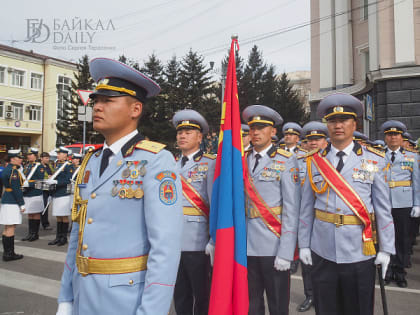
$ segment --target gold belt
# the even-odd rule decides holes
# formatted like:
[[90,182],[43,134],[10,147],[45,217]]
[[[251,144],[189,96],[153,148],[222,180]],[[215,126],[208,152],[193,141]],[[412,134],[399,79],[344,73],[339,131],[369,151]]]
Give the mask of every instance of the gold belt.
[[12,192],[13,191],[12,188],[5,188],[5,191],[8,192]]
[[147,263],[148,255],[144,255],[142,256],[125,258],[107,259],[101,259],[82,256],[78,254],[76,256],[76,263],[79,273],[83,276],[90,274],[118,274],[135,272],[142,271],[147,269]]
[[[247,209],[246,213],[247,213],[248,218],[256,218],[260,217],[259,213],[256,209],[252,207],[252,208]],[[276,215],[280,215],[282,212],[282,206],[278,206],[280,207],[272,207],[270,208],[272,212]]]
[[399,187],[408,187],[412,185],[412,181],[408,180],[404,181],[389,181],[388,184],[390,188]]
[[203,212],[200,211],[194,207],[183,207],[183,213],[184,215],[199,216],[203,216]]
[[[354,215],[345,215],[337,213],[330,213],[322,210],[316,209],[315,210],[315,216],[318,220],[326,222],[335,224],[336,226],[337,227],[345,225],[363,225],[362,221],[356,216]],[[369,216],[371,220],[371,223],[374,218],[374,214],[370,212]]]

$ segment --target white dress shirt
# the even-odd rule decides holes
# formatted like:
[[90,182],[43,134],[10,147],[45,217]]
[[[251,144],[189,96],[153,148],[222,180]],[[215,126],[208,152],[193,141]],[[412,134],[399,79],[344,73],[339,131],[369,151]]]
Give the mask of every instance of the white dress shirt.
[[250,166],[251,172],[254,167],[255,163],[256,160],[255,155],[258,154],[261,156],[260,161],[267,153],[272,147],[272,145],[269,145],[268,147],[259,152],[255,151],[255,149],[253,149],[253,152],[250,161],[250,163],[248,164],[249,168]]
[[109,157],[109,161],[107,162],[111,163],[111,162],[115,156],[128,141],[136,135],[138,134],[138,130],[136,128],[135,130],[125,136],[124,136],[109,146],[107,144],[105,140],[104,144],[103,149],[104,150],[108,148],[112,151],[113,154]]
[[339,150],[332,145],[331,146],[332,157],[332,161],[331,161],[334,167],[337,167],[340,158],[336,155],[339,151],[343,151],[345,154],[343,157],[343,163],[345,164],[347,159],[349,156],[354,147],[354,142],[352,141],[347,147],[342,150]]

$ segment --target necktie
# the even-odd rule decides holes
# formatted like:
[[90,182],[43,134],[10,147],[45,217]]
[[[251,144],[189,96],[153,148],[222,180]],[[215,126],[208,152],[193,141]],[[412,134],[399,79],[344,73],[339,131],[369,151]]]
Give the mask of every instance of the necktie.
[[181,167],[184,167],[187,161],[189,160],[188,157],[184,156],[183,155],[181,162]]
[[107,167],[109,163],[109,158],[113,153],[110,148],[106,148],[103,152],[100,166],[100,177],[104,171]]
[[341,171],[344,165],[343,157],[345,154],[346,153],[342,151],[338,151],[336,155],[339,157],[339,161],[336,168],[338,172],[342,172]]
[[257,153],[255,156],[255,163],[252,171],[253,173],[258,165],[259,161],[259,160],[261,157],[261,155]]
[[392,164],[395,160],[395,152],[393,152],[395,151],[391,152],[392,158],[391,156],[391,160]]

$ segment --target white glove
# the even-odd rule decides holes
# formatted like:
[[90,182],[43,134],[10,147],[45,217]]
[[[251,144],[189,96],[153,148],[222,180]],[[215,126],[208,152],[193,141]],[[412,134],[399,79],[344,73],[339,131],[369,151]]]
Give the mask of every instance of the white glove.
[[24,187],[29,187],[29,182],[28,181],[24,181],[23,185],[21,186]]
[[212,265],[213,267],[214,260],[215,246],[209,242],[206,246],[205,249],[205,254],[210,256],[211,267]]
[[46,183],[50,185],[57,184],[57,180],[52,179],[48,179],[47,181],[46,179]]
[[312,265],[312,263],[311,250],[308,248],[300,248],[299,251],[299,257],[302,262],[306,265]]
[[277,257],[276,256],[274,263],[274,268],[279,271],[285,271],[290,269],[291,263],[290,261],[282,259],[283,258]]
[[377,255],[374,263],[377,265],[379,265],[379,263],[382,267],[382,278],[385,279],[386,272],[390,261],[390,254],[380,251]]
[[61,302],[60,304],[59,302],[58,309],[56,315],[71,315],[72,313],[72,302]]
[[411,217],[418,218],[416,217],[420,217],[420,206],[413,206],[411,213]]

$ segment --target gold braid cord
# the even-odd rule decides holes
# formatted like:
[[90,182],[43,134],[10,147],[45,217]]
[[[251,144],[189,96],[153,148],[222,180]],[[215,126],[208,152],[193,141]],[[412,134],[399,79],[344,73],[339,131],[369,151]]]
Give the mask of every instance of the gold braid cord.
[[320,189],[318,189],[316,185],[313,181],[312,174],[312,156],[311,156],[309,157],[308,157],[306,162],[307,164],[307,171],[310,183],[312,188],[314,192],[318,194],[322,194],[325,193],[328,187],[328,183],[324,180],[323,181],[323,185],[322,183]]

